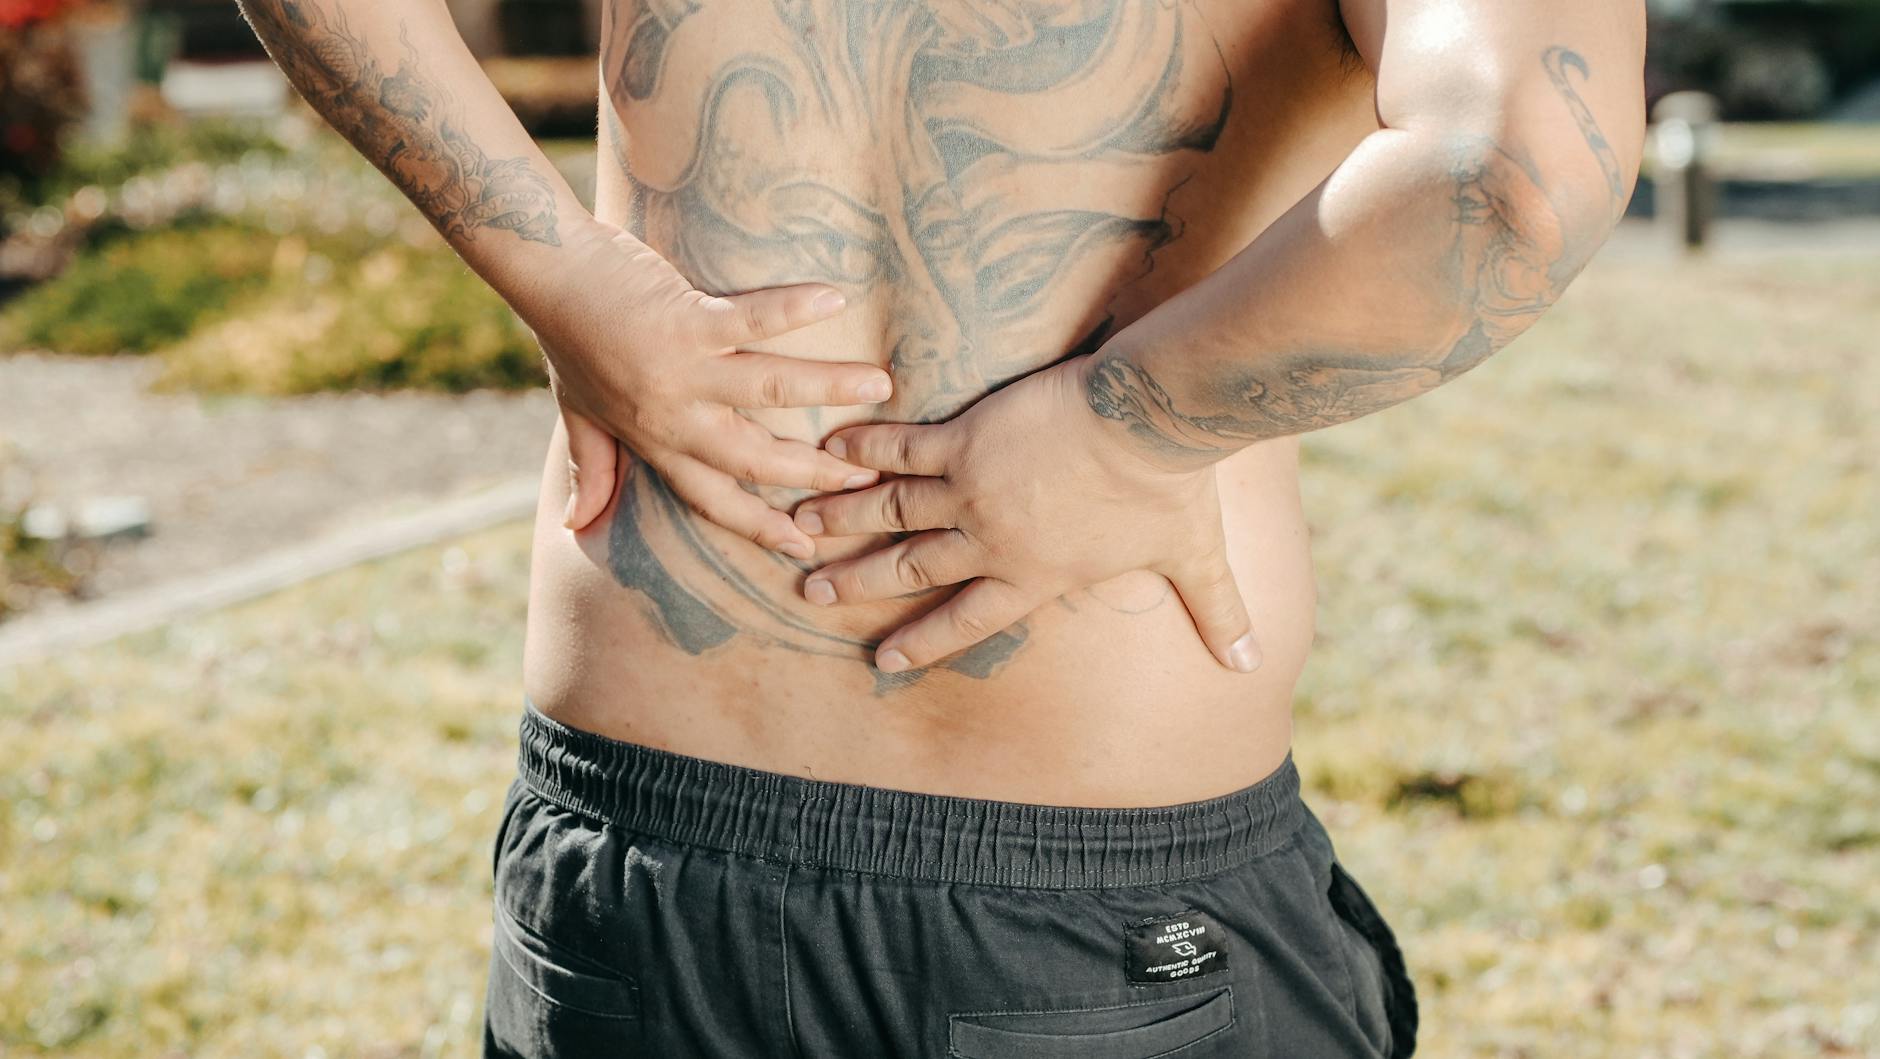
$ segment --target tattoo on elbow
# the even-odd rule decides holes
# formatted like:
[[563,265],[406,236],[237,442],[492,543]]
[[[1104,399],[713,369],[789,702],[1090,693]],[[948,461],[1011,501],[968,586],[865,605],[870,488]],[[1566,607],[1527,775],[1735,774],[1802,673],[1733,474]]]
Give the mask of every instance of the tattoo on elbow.
[[1444,380],[1468,370],[1517,337],[1558,299],[1625,208],[1625,177],[1614,150],[1569,73],[1582,83],[1592,77],[1590,64],[1576,52],[1558,44],[1543,51],[1540,61],[1549,81],[1573,119],[1601,175],[1607,202],[1601,224],[1573,232],[1539,168],[1514,149],[1486,139],[1461,145],[1454,164],[1456,236],[1451,253],[1451,273],[1466,311],[1466,328],[1438,365]]

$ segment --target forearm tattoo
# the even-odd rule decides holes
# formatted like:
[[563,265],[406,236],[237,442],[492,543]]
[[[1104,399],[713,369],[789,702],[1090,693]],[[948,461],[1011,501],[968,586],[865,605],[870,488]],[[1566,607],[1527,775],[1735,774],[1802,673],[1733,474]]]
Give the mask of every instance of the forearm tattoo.
[[344,10],[336,6],[330,12],[311,0],[243,0],[242,8],[269,53],[309,104],[396,184],[445,237],[467,243],[484,229],[506,230],[525,240],[558,246],[556,201],[550,183],[523,157],[491,159],[465,131],[456,99],[442,83],[427,75],[401,21],[400,40],[405,52],[395,73],[386,74],[365,40],[350,30]]
[[[1087,388],[1088,405],[1100,416],[1121,422],[1144,446],[1173,459],[1206,462],[1256,441],[1319,429],[1372,413],[1429,391],[1474,367],[1526,330],[1561,294],[1609,226],[1574,240],[1537,167],[1514,149],[1486,139],[1459,145],[1451,162],[1452,242],[1431,268],[1446,277],[1467,311],[1467,330],[1445,350],[1376,353],[1305,350],[1268,355],[1256,364],[1193,369],[1200,378],[1184,384],[1179,400],[1149,369],[1117,353],[1095,364]],[[1591,76],[1585,59],[1567,48],[1551,47],[1541,57],[1550,82],[1572,114],[1603,175],[1609,199],[1608,221],[1624,208],[1624,176],[1613,150],[1566,71]]]
[[[630,228],[703,290],[724,293],[809,281],[836,284],[855,303],[872,296],[883,305],[896,395],[882,417],[903,422],[944,420],[997,386],[1066,356],[1065,331],[1085,336],[1072,350],[1089,351],[1108,327],[1114,292],[1150,273],[1157,254],[1184,234],[1171,200],[1222,135],[1233,100],[1227,65],[1210,31],[1186,0],[1084,0],[1047,4],[918,0],[626,0],[609,8],[602,60],[603,134],[631,189]],[[615,578],[642,595],[649,618],[680,648],[698,655],[740,636],[796,651],[867,661],[874,644],[828,634],[727,563],[696,518],[646,469],[638,466],[611,528]],[[1021,624],[942,665],[970,676],[991,676],[1026,640]]]

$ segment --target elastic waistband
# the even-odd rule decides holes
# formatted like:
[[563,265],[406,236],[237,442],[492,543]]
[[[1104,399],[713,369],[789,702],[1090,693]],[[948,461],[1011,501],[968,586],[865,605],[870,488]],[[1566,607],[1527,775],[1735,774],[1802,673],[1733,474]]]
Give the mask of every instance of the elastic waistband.
[[1212,875],[1272,851],[1286,842],[1307,817],[1291,755],[1275,772],[1249,788],[1217,799],[1159,808],[1097,809],[1020,804],[904,792],[794,777],[673,754],[578,731],[551,720],[529,705],[521,723],[520,778],[536,794],[565,808],[656,839],[790,864],[933,881],[1054,889],[1077,889],[1155,885]]

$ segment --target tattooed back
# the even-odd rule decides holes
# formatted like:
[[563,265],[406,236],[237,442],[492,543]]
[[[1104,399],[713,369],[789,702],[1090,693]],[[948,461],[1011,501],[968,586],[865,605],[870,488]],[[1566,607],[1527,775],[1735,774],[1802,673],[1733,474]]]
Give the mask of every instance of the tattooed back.
[[[620,0],[605,11],[599,215],[634,231],[702,289],[724,293],[816,280],[840,287],[850,306],[842,316],[761,347],[798,356],[878,362],[893,373],[895,399],[865,414],[892,422],[944,420],[1000,384],[1084,350],[1216,267],[1326,175],[1374,124],[1368,75],[1351,62],[1331,3],[1134,0]],[[943,595],[853,608],[812,608],[798,594],[807,565],[765,552],[694,517],[642,466],[626,468],[618,500],[599,526],[572,541],[558,527],[566,475],[546,475],[531,613],[528,683],[536,704],[581,726],[691,754],[823,778],[1000,798],[1097,804],[1162,803],[1218,793],[1270,770],[1286,752],[1289,696],[1311,636],[1312,590],[1292,441],[1258,444],[1220,466],[1233,561],[1253,607],[1267,662],[1251,679],[1222,672],[1195,637],[1182,606],[1159,578],[1137,574],[1063,600],[966,654],[928,671],[885,677],[867,665],[872,644]],[[859,417],[850,409],[751,413],[777,434],[816,442]],[[1212,745],[1183,751],[1183,770],[1137,753],[1145,715]],[[819,544],[821,562],[880,546],[880,540]],[[767,497],[784,508],[803,494]]]

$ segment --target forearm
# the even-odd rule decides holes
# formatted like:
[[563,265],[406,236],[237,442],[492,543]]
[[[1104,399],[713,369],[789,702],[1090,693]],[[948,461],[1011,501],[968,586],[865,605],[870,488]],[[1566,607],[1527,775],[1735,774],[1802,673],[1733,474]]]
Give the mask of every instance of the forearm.
[[539,149],[469,53],[441,0],[241,0],[242,9],[271,56],[310,105],[395,183],[478,273],[514,302],[530,293],[532,280],[571,237],[587,232],[588,213]]
[[[1497,108],[1448,120],[1412,116],[1367,138],[1337,171],[1222,269],[1121,332],[1093,358],[1087,382],[1091,409],[1124,425],[1146,452],[1179,463],[1209,462],[1256,441],[1314,430],[1365,415],[1429,391],[1473,367],[1524,331],[1550,306],[1610,231],[1628,193],[1636,151],[1616,152],[1581,94],[1585,61],[1563,48],[1530,53],[1534,73]],[[1610,124],[1628,125],[1622,112]]]

